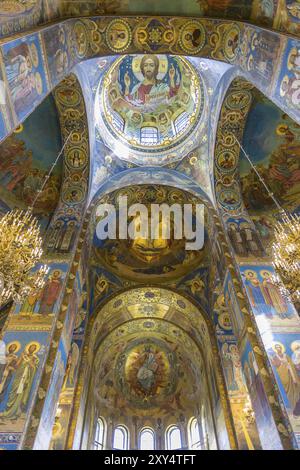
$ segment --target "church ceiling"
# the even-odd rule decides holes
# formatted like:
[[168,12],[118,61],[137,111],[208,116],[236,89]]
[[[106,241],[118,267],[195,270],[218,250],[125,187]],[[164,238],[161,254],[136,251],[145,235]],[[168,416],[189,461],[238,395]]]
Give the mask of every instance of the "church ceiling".
[[231,19],[246,21],[260,26],[272,28],[276,30],[290,32],[298,35],[300,27],[299,23],[300,15],[298,2],[294,0],[287,0],[283,2],[276,2],[272,0],[217,0],[188,0],[184,2],[177,0],[170,2],[155,0],[91,0],[87,1],[75,0],[2,0],[0,16],[0,35],[4,36],[29,29],[35,25],[49,22],[59,18],[95,15],[159,15],[205,17]]
[[[90,358],[94,356],[93,374],[94,380],[92,384],[95,398],[104,414],[120,413],[128,417],[136,415],[142,417],[172,415],[186,411],[192,415],[197,398],[205,390],[206,384],[205,368],[211,368],[212,354],[209,332],[206,323],[198,309],[181,295],[168,290],[157,288],[136,288],[120,294],[105,305],[96,315],[90,342]],[[206,350],[204,362],[200,350]],[[209,376],[211,381],[215,379]]]
[[157,287],[142,287],[135,288],[119,294],[107,302],[105,306],[99,309],[95,313],[95,319],[91,341],[91,351],[96,349],[105,337],[116,328],[129,321],[140,319],[142,318],[150,320],[160,319],[176,325],[186,331],[203,350],[210,350],[210,346],[209,331],[206,323],[198,308],[187,299],[178,293]]
[[[96,112],[95,117],[100,133],[108,145],[112,148],[118,156],[129,159],[135,156],[135,162],[143,164],[156,164],[157,159],[160,163],[180,158],[182,154],[179,150],[179,145],[193,139],[196,146],[198,140],[195,135],[195,130],[203,118],[205,103],[205,93],[203,79],[186,59],[163,55],[126,56],[116,61],[100,83],[96,99]],[[167,158],[163,155],[168,151]]]
[[[15,207],[26,209],[34,202],[38,190],[43,186],[45,179],[61,148],[61,133],[57,110],[53,97],[51,94],[17,130],[0,145],[1,162],[0,167],[0,205],[2,213]],[[48,182],[36,201],[35,211],[45,229],[58,203],[62,179],[62,173],[63,163],[61,158],[52,173]],[[48,138],[44,139],[46,134]]]
[[195,405],[204,387],[204,372],[203,361],[199,350],[191,339],[177,327],[162,321],[154,321],[136,320],[129,325],[125,325],[115,331],[104,340],[97,352],[94,368],[95,372],[95,399],[102,408],[102,413],[115,412],[129,416],[135,414],[140,417],[153,416],[175,415],[180,412],[193,413],[195,409]]
[[[146,239],[141,237],[134,240],[100,240],[95,232],[93,236],[93,251],[91,263],[95,266],[102,266],[116,275],[129,280],[137,280],[141,282],[167,282],[186,275],[198,266],[206,261],[207,254],[206,245],[201,251],[185,250],[186,239],[177,240],[172,237],[169,241],[161,238],[156,240]],[[151,186],[133,186],[116,192],[103,198],[102,202],[113,204],[118,207],[119,196],[128,196],[128,207],[136,203],[145,204],[148,209],[149,218],[151,215],[151,204],[161,204],[165,203],[171,205],[175,203],[184,204],[192,204],[199,203],[198,199],[178,189],[155,185]],[[136,230],[139,231],[140,215],[128,218],[128,224],[134,224]],[[97,218],[96,224],[101,220]]]

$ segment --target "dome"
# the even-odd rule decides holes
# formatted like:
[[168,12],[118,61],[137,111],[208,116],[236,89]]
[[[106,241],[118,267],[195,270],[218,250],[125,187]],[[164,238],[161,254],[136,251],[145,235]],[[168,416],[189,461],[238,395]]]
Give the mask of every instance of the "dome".
[[186,58],[167,55],[128,55],[116,60],[104,76],[99,85],[96,101],[96,120],[99,132],[107,145],[121,158],[131,160],[137,163],[155,164],[164,160],[163,157],[167,152],[169,164],[171,151],[174,160],[178,159],[178,149],[193,135],[198,124],[202,117],[205,99],[204,84],[199,74]]

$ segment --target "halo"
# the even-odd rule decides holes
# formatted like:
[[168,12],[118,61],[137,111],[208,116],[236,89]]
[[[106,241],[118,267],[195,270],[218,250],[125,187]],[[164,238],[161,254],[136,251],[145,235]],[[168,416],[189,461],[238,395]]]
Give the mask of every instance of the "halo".
[[13,133],[15,134],[19,134],[19,133],[23,132],[24,128],[23,124],[20,124],[14,131]]
[[296,47],[294,47],[290,50],[287,60],[287,66],[288,70],[291,70],[293,67],[292,57],[297,56],[297,51]]
[[296,350],[296,349],[300,348],[300,340],[295,340],[297,341],[292,342],[290,346],[291,349],[294,353]]
[[254,40],[258,37],[257,33],[254,33],[254,34],[251,40],[251,49],[254,50],[255,50]]
[[32,63],[35,68],[37,68],[39,64],[39,60],[38,51],[36,46],[33,42],[30,46],[30,52]]
[[28,353],[30,347],[34,345],[37,348],[35,352],[36,353],[40,350],[41,346],[39,342],[33,341],[29,343],[28,343],[25,348],[25,352]]
[[[140,82],[144,80],[144,77],[141,71],[141,64],[142,58],[146,55],[136,55],[132,60],[132,72],[133,72],[135,76]],[[159,60],[159,66],[157,78],[161,81],[165,76],[168,70],[168,60],[166,55],[157,55],[157,56]],[[151,55],[148,56],[151,57]]]
[[244,273],[247,278],[250,273],[253,274],[255,275],[253,276],[257,278],[257,273],[255,271],[251,270],[248,270],[244,271]]
[[271,277],[272,274],[268,271],[266,270],[262,270],[261,272],[260,270],[260,275],[264,278]]
[[285,347],[281,342],[277,341],[273,341],[272,343],[272,347],[273,351],[277,353],[276,349],[275,348],[276,345],[279,345],[282,349],[284,353],[286,351]]
[[21,343],[18,341],[13,341],[9,343],[8,343],[6,347],[7,351],[8,351],[10,346],[15,345],[17,346],[17,349],[13,352],[15,353],[19,351],[21,347]]
[[36,72],[35,77],[36,85],[36,89],[38,94],[41,95],[43,91],[43,85],[41,76],[39,72]]
[[285,75],[280,85],[280,96],[286,96],[284,95],[288,92],[287,91],[283,89],[283,85],[288,85],[289,83],[289,79],[288,75]]
[[56,269],[56,271],[55,269],[52,273],[52,277],[56,277],[57,275],[61,275],[61,271]]

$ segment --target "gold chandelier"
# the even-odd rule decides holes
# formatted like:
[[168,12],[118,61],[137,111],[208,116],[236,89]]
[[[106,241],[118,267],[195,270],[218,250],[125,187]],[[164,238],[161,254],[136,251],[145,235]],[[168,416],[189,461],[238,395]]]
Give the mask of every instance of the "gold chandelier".
[[272,283],[277,286],[284,297],[290,301],[294,302],[298,309],[300,305],[300,217],[286,212],[280,205],[268,187],[241,144],[235,136],[235,139],[260,181],[275,204],[282,216],[282,220],[277,222],[274,227],[274,241],[272,245],[273,265],[277,274],[272,276]]
[[36,293],[44,287],[46,275],[50,269],[45,265],[41,266],[38,271],[28,274],[40,259],[43,253],[42,246],[43,241],[40,235],[40,230],[37,219],[33,215],[31,210],[25,211],[16,209],[5,214],[0,221],[0,305],[4,305],[11,300],[18,302],[22,301],[29,295]]
[[282,221],[275,224],[274,235],[275,240],[272,245],[273,263],[278,276],[273,276],[273,281],[279,288],[282,294],[297,304],[300,302],[300,217],[297,215],[290,215],[285,213],[282,218]]

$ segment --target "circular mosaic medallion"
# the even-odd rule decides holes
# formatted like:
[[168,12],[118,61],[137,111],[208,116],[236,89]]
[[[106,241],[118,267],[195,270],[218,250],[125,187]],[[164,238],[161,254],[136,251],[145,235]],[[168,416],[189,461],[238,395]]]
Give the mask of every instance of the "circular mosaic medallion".
[[241,203],[240,198],[240,194],[235,188],[231,188],[229,187],[222,190],[219,195],[219,201],[222,206],[227,208],[229,210],[234,210],[238,207],[239,207]]
[[225,32],[224,37],[224,54],[226,58],[230,61],[234,61],[237,55],[238,51],[239,44],[240,38],[240,31],[238,27],[237,26],[233,26]]
[[77,57],[82,58],[86,56],[88,49],[88,33],[85,26],[82,22],[79,21],[75,23],[73,31],[73,39]]
[[132,35],[131,30],[129,25],[126,21],[119,19],[115,19],[109,24],[106,33],[106,38],[107,44],[110,49],[115,52],[123,52],[128,48],[130,44],[132,39]]
[[68,204],[77,204],[83,201],[84,197],[84,192],[80,186],[75,186],[74,184],[74,186],[67,188],[63,193],[63,201]]
[[191,54],[197,54],[203,47],[205,43],[206,33],[204,28],[200,22],[195,20],[193,20],[188,22],[182,27],[180,32],[179,43],[181,47],[186,53]]
[[232,92],[227,96],[226,101],[226,105],[232,109],[242,109],[246,107],[250,104],[252,96],[250,92],[237,90]]
[[81,169],[86,165],[87,161],[87,155],[79,148],[73,148],[68,152],[67,157],[67,165],[75,169]]
[[219,169],[223,172],[227,173],[231,172],[236,168],[237,160],[236,154],[232,151],[227,149],[220,152],[217,157],[217,165]]
[[176,355],[166,344],[166,343],[154,338],[135,340],[117,359],[116,370],[116,383],[120,384],[122,394],[132,403],[139,408],[149,408],[157,406],[175,391],[178,379],[177,374],[177,359]]

